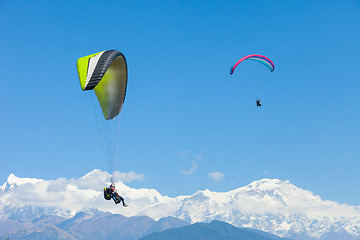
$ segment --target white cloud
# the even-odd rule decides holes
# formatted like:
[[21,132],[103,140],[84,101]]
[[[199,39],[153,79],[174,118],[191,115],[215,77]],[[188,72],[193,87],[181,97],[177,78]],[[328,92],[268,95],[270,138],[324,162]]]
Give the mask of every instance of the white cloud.
[[187,158],[190,153],[190,152],[186,150],[184,151],[179,153],[180,157],[185,158]]
[[194,173],[198,168],[198,166],[197,162],[193,162],[191,167],[190,170],[187,171],[183,170],[180,172],[185,175],[190,175]]
[[129,183],[133,181],[140,181],[144,180],[145,177],[143,173],[138,174],[133,171],[127,172],[127,173],[116,171],[114,173],[114,177],[116,181],[118,179],[125,183]]
[[[73,214],[77,211],[84,209],[97,209],[101,211],[110,211],[114,213],[123,213],[124,209],[120,208],[113,208],[114,201],[105,201],[103,197],[103,189],[110,184],[111,174],[98,170],[94,170],[82,177],[74,179],[59,178],[54,180],[19,178],[15,176],[10,176],[11,185],[7,183],[0,187],[0,219],[2,214],[2,206],[9,204],[16,206],[23,206],[24,204],[35,207],[54,208],[59,208],[64,210],[64,216],[68,214]],[[149,200],[154,198],[161,199],[157,190],[139,190],[140,193],[132,194],[132,190],[122,182],[126,181],[128,182],[145,179],[144,174],[139,174],[132,171],[127,173],[115,172],[115,183],[119,194],[124,197],[126,202],[131,202],[131,199],[138,196],[149,196]],[[141,211],[139,207],[136,211]]]
[[[8,181],[0,187],[0,219],[6,219],[6,206],[23,206],[59,208],[56,213],[65,216],[84,209],[96,209],[103,211],[121,214],[127,216],[146,215],[158,220],[163,217],[172,216],[178,217],[189,216],[194,221],[207,221],[209,216],[208,212],[209,202],[202,199],[209,197],[215,201],[212,207],[217,216],[225,216],[222,220],[226,221],[227,216],[231,219],[235,219],[239,211],[245,214],[279,214],[285,218],[293,214],[304,216],[311,216],[317,219],[324,217],[328,219],[339,216],[339,222],[349,216],[359,223],[360,215],[360,208],[330,201],[325,201],[311,192],[296,187],[288,182],[275,179],[264,179],[252,183],[247,186],[228,192],[217,193],[207,190],[198,192],[190,196],[181,196],[173,198],[162,195],[154,189],[133,189],[120,182],[115,182],[119,194],[125,198],[125,202],[129,204],[130,208],[123,208],[119,205],[115,206],[113,201],[106,201],[103,197],[103,188],[109,184],[111,175],[99,170],[95,170],[82,177],[74,179],[59,178],[55,180],[50,180],[23,178],[18,178],[12,175]],[[143,179],[142,174],[132,172],[121,174],[129,179]],[[208,176],[218,182],[224,178],[224,174],[220,172],[211,172]],[[186,200],[187,208],[181,208]],[[254,195],[254,191],[262,194]],[[51,208],[49,213],[55,214]]]
[[221,172],[212,172],[208,173],[208,176],[214,180],[216,182],[217,182],[223,179],[224,178],[224,174]]

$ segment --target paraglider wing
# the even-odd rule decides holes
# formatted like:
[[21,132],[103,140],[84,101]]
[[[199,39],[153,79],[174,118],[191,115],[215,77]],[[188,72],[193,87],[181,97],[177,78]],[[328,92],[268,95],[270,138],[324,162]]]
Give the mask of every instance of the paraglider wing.
[[230,70],[230,74],[232,75],[236,67],[242,62],[246,60],[251,60],[259,62],[263,64],[267,67],[268,67],[271,72],[275,70],[275,67],[273,62],[268,58],[262,55],[256,54],[253,54],[246,56],[237,61],[231,68]]
[[105,120],[114,119],[119,114],[123,105],[125,99],[127,83],[127,66],[125,56],[120,52],[116,50],[109,50],[86,56],[78,59],[77,63],[77,67],[80,83],[83,91],[90,90],[94,90],[101,107]]

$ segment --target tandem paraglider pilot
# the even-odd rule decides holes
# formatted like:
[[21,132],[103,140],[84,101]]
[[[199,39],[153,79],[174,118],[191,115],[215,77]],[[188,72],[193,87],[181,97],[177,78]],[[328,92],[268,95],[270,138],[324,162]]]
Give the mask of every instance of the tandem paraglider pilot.
[[116,190],[114,184],[112,184],[107,188],[108,187],[104,187],[104,197],[106,200],[110,200],[113,199],[116,205],[117,204],[122,202],[124,207],[128,207],[127,206],[124,201],[124,198],[119,195]]
[[261,107],[262,103],[261,104],[261,99],[257,99],[256,102],[257,106],[260,107]]

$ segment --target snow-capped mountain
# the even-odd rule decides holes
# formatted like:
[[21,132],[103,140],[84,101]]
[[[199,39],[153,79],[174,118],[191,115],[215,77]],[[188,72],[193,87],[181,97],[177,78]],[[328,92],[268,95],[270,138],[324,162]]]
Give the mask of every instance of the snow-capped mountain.
[[246,186],[227,192],[220,193],[207,190],[197,192],[190,196],[180,196],[173,198],[163,196],[154,189],[133,189],[120,182],[116,183],[117,188],[128,204],[128,209],[118,206],[114,207],[114,203],[103,199],[103,187],[110,182],[110,174],[98,170],[94,170],[79,179],[69,179],[61,178],[54,180],[48,180],[28,178],[19,178],[11,173],[7,180],[0,188],[0,219],[11,219],[41,216],[45,214],[66,217],[74,216],[78,211],[86,211],[90,213],[96,211],[101,211],[121,214],[128,217],[145,215],[157,220],[164,217],[171,216],[193,223],[198,222],[210,222],[214,220],[220,220],[241,227],[253,228],[272,233],[277,235],[299,239],[340,239],[344,236],[354,239],[360,239],[360,208],[344,204],[324,200],[310,192],[296,187],[289,182],[275,179],[265,179],[254,182]]

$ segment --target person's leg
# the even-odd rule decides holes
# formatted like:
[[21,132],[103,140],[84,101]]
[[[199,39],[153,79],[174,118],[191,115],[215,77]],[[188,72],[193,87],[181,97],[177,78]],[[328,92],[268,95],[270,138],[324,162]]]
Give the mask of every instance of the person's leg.
[[123,204],[123,206],[127,206],[126,205],[124,201],[124,198],[119,195],[120,202],[124,203]]
[[117,204],[121,202],[116,198],[117,197],[112,195],[112,197],[116,205]]

